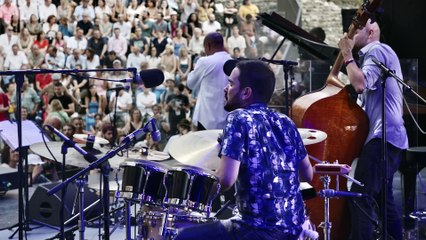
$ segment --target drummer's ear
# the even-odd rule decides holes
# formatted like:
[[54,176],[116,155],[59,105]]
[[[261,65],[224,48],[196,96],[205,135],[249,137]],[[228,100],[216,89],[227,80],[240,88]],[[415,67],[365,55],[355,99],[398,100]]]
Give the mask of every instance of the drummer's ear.
[[249,87],[245,87],[241,92],[241,96],[243,100],[247,100],[251,98],[252,96],[252,89]]

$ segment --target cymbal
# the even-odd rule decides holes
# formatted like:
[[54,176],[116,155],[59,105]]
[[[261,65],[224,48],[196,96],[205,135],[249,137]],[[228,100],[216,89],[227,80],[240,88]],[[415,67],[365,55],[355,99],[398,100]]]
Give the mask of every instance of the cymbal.
[[171,156],[179,162],[184,164],[189,165],[195,166],[207,169],[214,170],[219,167],[219,160],[218,154],[220,149],[220,145],[217,140],[219,136],[222,132],[222,130],[205,130],[203,131],[190,132],[180,137],[171,143],[169,150]]
[[[89,135],[87,134],[74,134],[73,137],[78,140],[85,142],[86,142]],[[109,141],[103,138],[95,136],[95,139],[94,143],[97,144],[102,144],[104,145],[109,144]]]
[[298,130],[302,138],[304,145],[309,145],[317,143],[324,141],[327,137],[327,134],[324,132],[319,130],[303,128],[298,128]]
[[[47,142],[47,146],[43,142],[37,143],[30,145],[30,149],[36,154],[44,158],[52,160],[56,159],[61,164],[63,159],[61,151],[63,143],[64,142],[54,141],[51,142]],[[65,162],[66,165],[75,166],[75,167],[84,168],[88,167],[90,164],[80,153],[70,146],[67,151]],[[108,150],[104,148],[100,148],[98,149],[84,149],[88,152],[94,155],[98,160],[106,154]],[[119,164],[125,160],[122,158],[110,158],[109,162],[112,168],[119,168]],[[48,147],[52,153],[54,157],[48,151],[47,147]],[[84,148],[83,145],[77,144],[81,147]]]

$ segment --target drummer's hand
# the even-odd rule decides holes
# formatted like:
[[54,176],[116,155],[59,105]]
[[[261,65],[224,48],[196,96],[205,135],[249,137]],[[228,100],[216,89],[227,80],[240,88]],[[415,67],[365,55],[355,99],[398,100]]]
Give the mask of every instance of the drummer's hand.
[[339,40],[338,45],[342,53],[344,60],[346,61],[351,58],[352,58],[352,50],[354,46],[354,43],[352,39],[349,39],[349,36],[348,38],[347,33],[344,33],[343,37]]

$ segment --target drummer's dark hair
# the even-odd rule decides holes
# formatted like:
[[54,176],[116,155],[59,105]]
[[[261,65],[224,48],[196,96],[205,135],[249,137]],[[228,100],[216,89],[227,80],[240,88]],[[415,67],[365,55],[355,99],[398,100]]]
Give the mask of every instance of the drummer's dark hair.
[[238,62],[236,66],[240,71],[239,80],[240,86],[240,90],[246,87],[251,87],[252,91],[255,102],[259,102],[267,104],[270,100],[274,91],[275,85],[275,76],[273,72],[267,64],[261,61],[257,60],[251,60],[247,61],[242,61]]

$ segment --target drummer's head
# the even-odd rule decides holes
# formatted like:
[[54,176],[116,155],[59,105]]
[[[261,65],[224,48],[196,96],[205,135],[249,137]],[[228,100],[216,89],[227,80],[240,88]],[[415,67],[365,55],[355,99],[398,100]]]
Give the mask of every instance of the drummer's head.
[[[261,61],[255,60],[251,60],[247,61],[238,61],[235,66],[229,76],[229,82],[225,89],[225,110],[230,111],[234,110],[238,108],[243,108],[254,103],[262,103],[266,104],[269,102],[275,87],[275,75],[268,65]],[[231,66],[234,63],[230,62]]]

